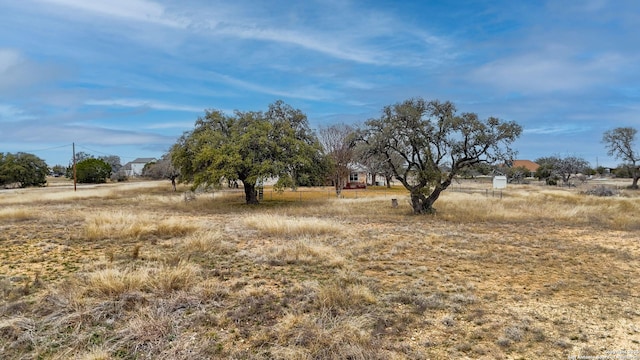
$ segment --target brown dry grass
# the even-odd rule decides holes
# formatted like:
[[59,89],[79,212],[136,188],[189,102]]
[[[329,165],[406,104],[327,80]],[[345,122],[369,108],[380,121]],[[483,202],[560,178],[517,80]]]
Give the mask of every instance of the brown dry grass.
[[[422,359],[432,358],[527,359],[566,358],[571,355],[604,356],[620,350],[632,355],[640,346],[640,245],[638,241],[640,197],[629,190],[616,197],[602,198],[580,194],[583,189],[547,188],[536,184],[511,186],[498,197],[483,183],[465,182],[442,194],[435,216],[412,216],[405,191],[371,188],[347,199],[335,199],[328,188],[269,194],[258,207],[243,205],[236,193],[221,192],[198,194],[190,202],[180,193],[172,193],[169,183],[140,182],[71,189],[68,184],[0,193],[0,257],[0,357],[8,359],[153,359],[234,358],[257,359]],[[391,197],[400,199],[400,208],[391,208]]]

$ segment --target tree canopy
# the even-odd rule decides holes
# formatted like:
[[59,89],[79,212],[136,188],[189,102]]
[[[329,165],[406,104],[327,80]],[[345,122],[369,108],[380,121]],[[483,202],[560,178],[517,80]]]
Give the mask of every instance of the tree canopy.
[[568,185],[571,177],[576,174],[581,173],[583,174],[589,171],[589,163],[583,158],[576,156],[567,156],[563,157],[559,156],[550,156],[536,159],[536,163],[540,165],[540,166],[536,172],[536,176],[540,179],[545,179],[548,183],[552,183],[558,179],[562,179],[564,185]]
[[607,149],[609,156],[613,156],[618,159],[624,161],[625,167],[627,167],[633,179],[632,185],[630,187],[634,189],[638,189],[638,181],[640,178],[640,151],[635,148],[635,144],[637,132],[636,128],[626,127],[620,127],[604,132],[602,141]]
[[[512,158],[510,145],[521,135],[522,127],[513,121],[506,122],[493,117],[481,121],[475,113],[456,114],[456,108],[451,102],[429,101],[419,98],[415,98],[383,108],[381,117],[367,121],[360,139],[365,143],[369,153],[384,156],[395,176],[410,193],[413,210],[416,214],[435,212],[433,205],[443,191],[451,184],[453,177],[463,169],[481,163],[491,163]],[[401,158],[403,162],[392,161],[397,157]]]
[[42,186],[46,185],[46,177],[49,173],[49,169],[45,161],[35,155],[27,153],[20,152],[15,154],[8,153],[6,154],[0,153],[0,186],[4,186],[10,184],[17,184],[19,187]]
[[104,161],[104,160],[92,158],[87,158],[81,161],[76,164],[76,172],[77,182],[82,183],[105,183],[107,178],[110,176],[112,169],[111,165]]
[[197,119],[194,129],[183,134],[171,150],[171,160],[181,174],[180,181],[192,183],[193,188],[201,185],[219,187],[223,180],[233,181],[238,179],[244,185],[246,204],[258,204],[256,186],[266,179],[272,177],[278,177],[280,186],[289,185],[295,187],[300,174],[312,168],[321,154],[321,147],[316,137],[309,128],[306,115],[279,100],[270,105],[267,112],[237,111],[231,116],[217,110],[206,110],[204,116]]

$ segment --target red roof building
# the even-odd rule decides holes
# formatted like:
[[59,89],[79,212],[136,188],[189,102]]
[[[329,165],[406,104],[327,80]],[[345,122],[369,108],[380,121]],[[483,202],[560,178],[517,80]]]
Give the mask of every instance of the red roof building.
[[532,161],[528,160],[513,160],[511,168],[512,167],[514,168],[519,167],[523,167],[530,171],[530,172],[535,173],[540,166],[536,163]]

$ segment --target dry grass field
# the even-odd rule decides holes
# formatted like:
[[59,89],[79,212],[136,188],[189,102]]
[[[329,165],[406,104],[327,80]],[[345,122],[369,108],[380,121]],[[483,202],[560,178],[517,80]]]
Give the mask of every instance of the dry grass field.
[[[184,190],[174,193],[168,182],[135,182],[73,188],[61,179],[45,188],[0,191],[0,359],[541,359],[579,357],[640,358],[640,198],[638,193],[622,191],[617,197],[597,197],[580,193],[595,183],[569,189],[532,185],[512,185],[497,197],[484,183],[459,183],[442,195],[435,216],[412,216],[407,194],[401,189],[370,189],[339,200],[327,195],[328,189],[266,194],[260,206],[246,206],[237,194],[222,191],[185,197]],[[400,207],[392,208],[390,198],[399,198]]]

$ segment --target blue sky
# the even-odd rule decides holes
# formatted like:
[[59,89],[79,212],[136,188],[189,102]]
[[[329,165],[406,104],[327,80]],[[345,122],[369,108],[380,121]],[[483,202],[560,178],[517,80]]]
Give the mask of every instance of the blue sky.
[[337,0],[306,1],[108,0],[0,0],[0,152],[31,152],[50,163],[68,165],[73,141],[77,150],[96,155],[120,155],[123,164],[138,157],[160,157],[206,109],[235,110],[264,110],[278,98],[306,113],[313,128],[336,123],[356,124],[379,115],[382,107],[413,97],[454,101],[460,112],[475,112],[484,118],[492,116],[521,123],[525,131],[515,145],[521,159],[533,159],[543,156],[582,156],[594,165],[616,165],[600,141],[603,132],[614,127],[631,126],[640,129],[640,2],[632,0],[502,1],[359,1]]

